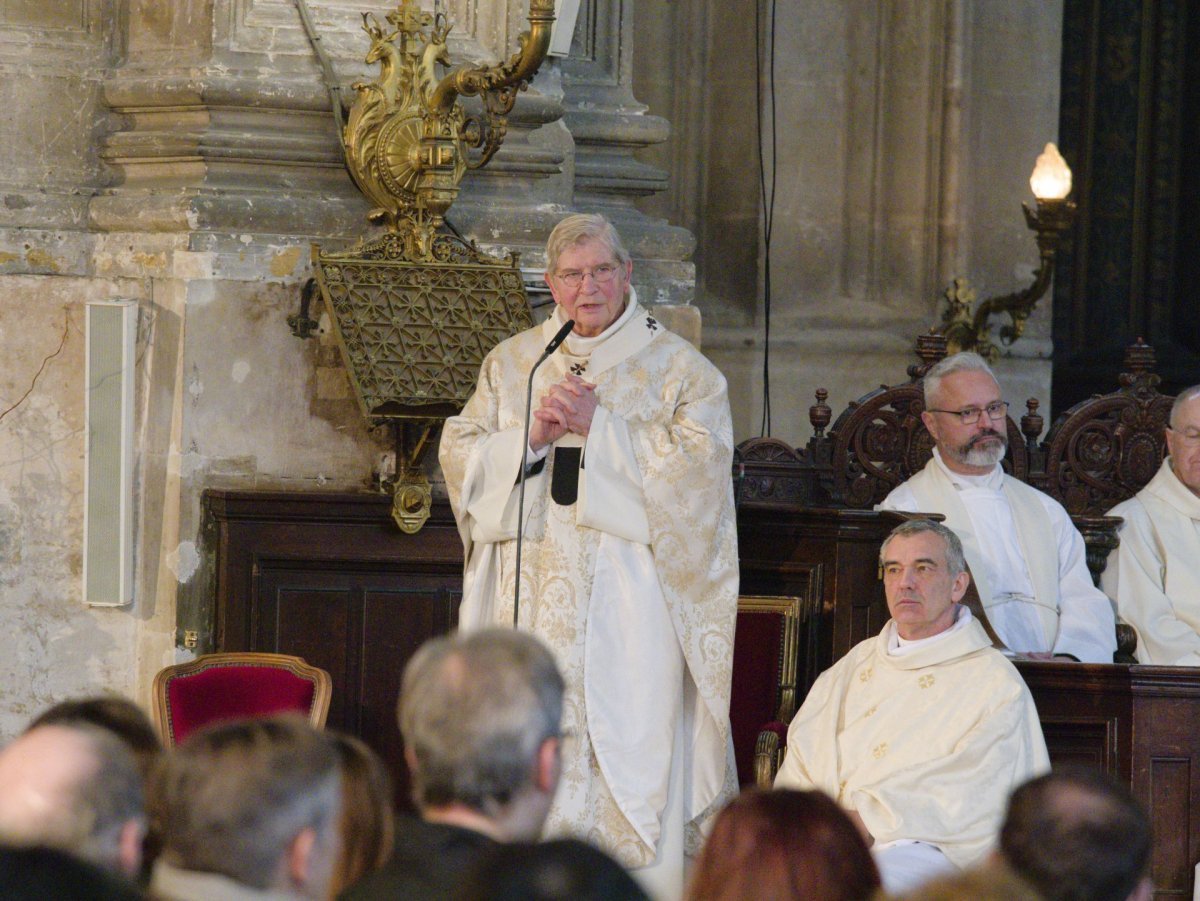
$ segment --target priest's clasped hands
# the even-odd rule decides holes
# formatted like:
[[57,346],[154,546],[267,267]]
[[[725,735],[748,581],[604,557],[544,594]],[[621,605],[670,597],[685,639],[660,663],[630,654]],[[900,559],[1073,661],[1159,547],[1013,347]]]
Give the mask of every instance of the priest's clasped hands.
[[586,437],[589,433],[597,404],[594,385],[572,374],[567,374],[563,380],[553,385],[541,398],[540,407],[533,412],[534,421],[531,425],[529,443],[532,450],[536,451],[558,440],[570,431]]

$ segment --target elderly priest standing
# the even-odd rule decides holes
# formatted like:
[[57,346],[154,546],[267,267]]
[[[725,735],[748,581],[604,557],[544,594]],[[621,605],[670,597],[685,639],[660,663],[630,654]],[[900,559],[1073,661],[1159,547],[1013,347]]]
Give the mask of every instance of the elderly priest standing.
[[1200,384],[1179,393],[1172,407],[1165,439],[1169,455],[1153,479],[1133,498],[1114,507],[1108,515],[1124,518],[1119,531],[1120,544],[1109,556],[1101,585],[1116,604],[1119,617],[1137,632],[1136,658],[1143,664],[1200,666]]
[[859,643],[817,680],[789,729],[786,756],[775,783],[776,787],[823,789],[847,809],[872,847],[887,892],[902,892],[940,873],[978,863],[994,844],[1010,790],[1050,767],[1033,699],[1013,665],[997,650],[967,608],[958,604],[969,584],[960,543],[952,531],[928,520],[912,520],[897,527],[883,544],[880,558],[890,619],[878,636]]
[[[557,306],[550,321],[499,344],[482,364],[476,391],[460,415],[446,422],[439,455],[467,556],[460,619],[463,628],[513,623],[519,472],[526,466],[526,504],[520,575],[520,624],[553,648],[566,681],[564,727],[571,735],[547,832],[588,837],[635,869],[656,895],[677,896],[682,891],[685,825],[698,825],[736,788],[728,716],[738,565],[731,471],[733,440],[725,378],[690,343],[668,332],[638,301],[630,282],[632,261],[611,224],[601,216],[577,215],[561,220],[548,238],[546,278]],[[571,320],[575,329],[535,375],[533,423],[527,447],[522,447],[527,379],[542,350]]]
[[1116,649],[1115,618],[1111,602],[1094,584],[1086,563],[1084,540],[1061,505],[1047,494],[1005,474],[1000,464],[1007,447],[1007,407],[994,374],[980,355],[966,352],[949,356],[930,369],[924,378],[925,410],[921,417],[936,445],[930,463],[886,497],[880,509],[941,514],[963,543],[967,563],[989,622],[1008,650],[1034,658],[1062,657],[1090,663],[1111,663]]

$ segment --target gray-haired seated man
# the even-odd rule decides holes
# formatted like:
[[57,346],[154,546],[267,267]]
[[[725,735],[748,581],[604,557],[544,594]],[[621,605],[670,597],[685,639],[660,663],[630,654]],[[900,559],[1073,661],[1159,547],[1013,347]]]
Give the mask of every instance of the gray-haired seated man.
[[354,901],[406,897],[433,899],[452,897],[469,866],[499,842],[534,841],[539,837],[559,781],[563,681],[551,653],[533,636],[510,629],[488,629],[429,641],[413,656],[403,675],[398,714],[418,817],[400,817],[396,824],[396,851],[388,864],[342,895]]
[[1018,655],[1047,659],[1054,657],[1093,663],[1112,663],[1116,645],[1115,616],[1111,602],[1094,584],[1086,564],[1085,543],[1063,507],[1050,496],[1004,473],[1001,464],[1007,448],[1007,404],[992,370],[978,354],[964,351],[941,360],[924,377],[925,410],[920,416],[935,443],[933,457],[925,467],[893,490],[878,507],[882,509],[941,514],[960,540],[986,616],[1005,648]]
[[215,724],[193,734],[167,756],[155,779],[151,805],[161,834],[162,851],[152,870],[150,895],[160,901],[280,901],[287,899],[324,899],[329,896],[340,847],[341,768],[339,755],[332,739],[295,714]]
[[897,527],[885,541],[879,554],[890,618],[879,635],[859,643],[817,679],[789,728],[786,754],[775,787],[822,790],[842,805],[860,828],[878,864],[885,891],[903,892],[934,876],[981,861],[995,841],[1009,791],[1024,780],[1050,768],[1046,748],[1031,695],[1012,663],[998,650],[961,600],[969,582],[960,542],[951,530],[928,520],[912,520]]

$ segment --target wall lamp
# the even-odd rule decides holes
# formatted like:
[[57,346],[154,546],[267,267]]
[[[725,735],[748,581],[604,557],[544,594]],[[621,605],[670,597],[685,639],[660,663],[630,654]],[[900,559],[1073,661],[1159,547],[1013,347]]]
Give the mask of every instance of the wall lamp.
[[1071,170],[1053,143],[1048,143],[1038,158],[1029,182],[1036,200],[1036,211],[1023,202],[1022,207],[1028,228],[1035,232],[1040,258],[1040,265],[1030,286],[1018,292],[985,300],[972,311],[976,295],[965,278],[956,278],[945,293],[949,304],[942,317],[941,333],[946,336],[949,351],[973,350],[989,360],[994,360],[1001,350],[989,337],[991,316],[1008,314],[1011,321],[1000,328],[999,339],[1007,347],[1023,334],[1025,323],[1050,286],[1057,252],[1063,236],[1074,220],[1076,204],[1068,198],[1072,185]]

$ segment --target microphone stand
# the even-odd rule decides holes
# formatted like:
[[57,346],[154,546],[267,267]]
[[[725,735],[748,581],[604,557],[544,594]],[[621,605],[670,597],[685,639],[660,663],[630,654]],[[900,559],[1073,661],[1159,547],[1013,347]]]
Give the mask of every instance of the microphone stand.
[[519,628],[519,607],[521,564],[524,524],[523,516],[526,474],[526,456],[528,451],[532,409],[532,391],[534,376],[541,364],[557,349],[574,327],[574,320],[568,320],[554,336],[532,368],[527,383],[526,407],[518,482],[519,488],[518,519],[514,591],[514,606],[513,625],[514,629]]

